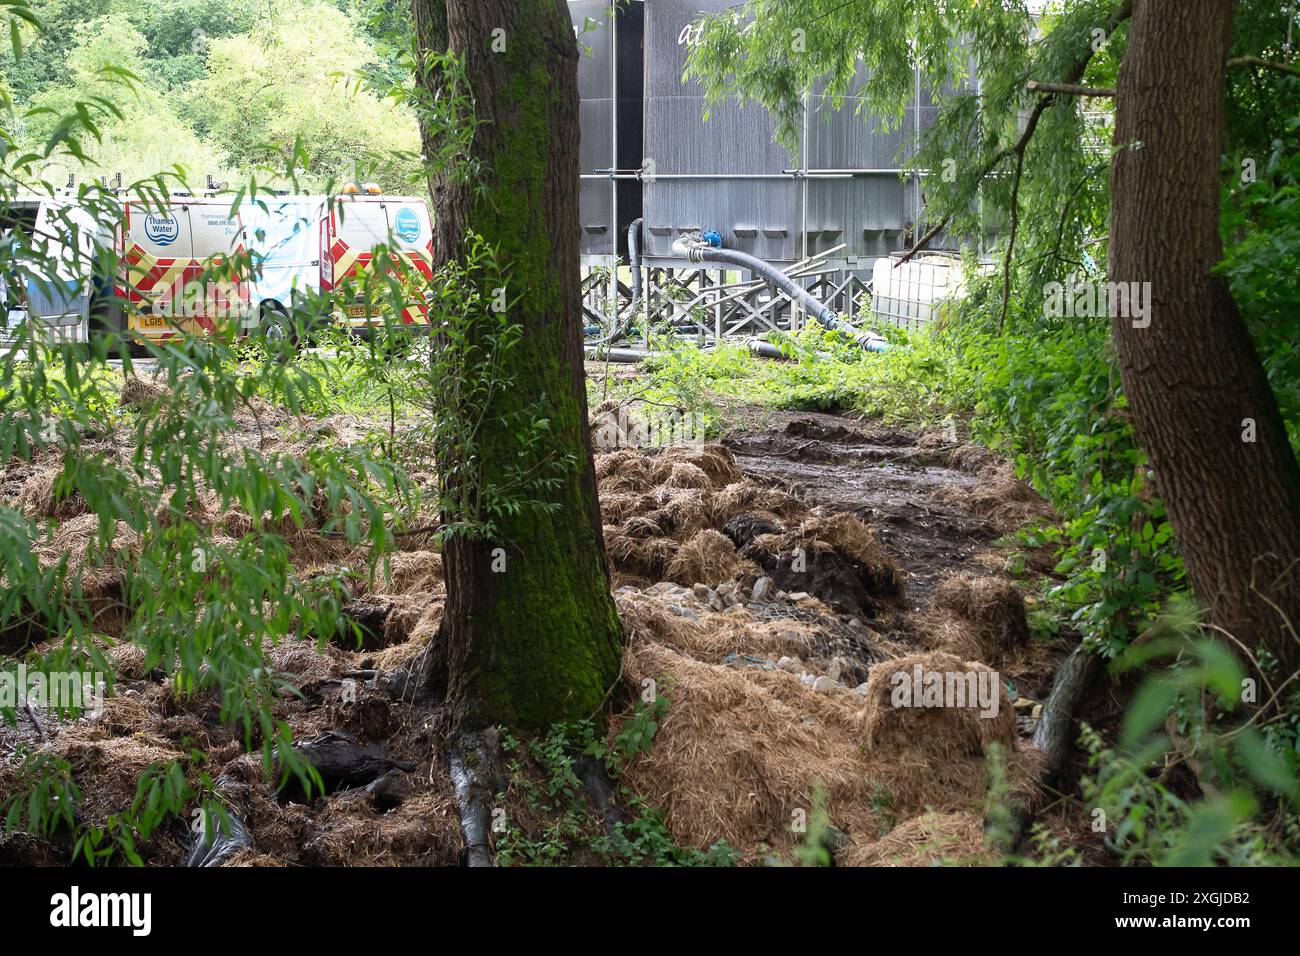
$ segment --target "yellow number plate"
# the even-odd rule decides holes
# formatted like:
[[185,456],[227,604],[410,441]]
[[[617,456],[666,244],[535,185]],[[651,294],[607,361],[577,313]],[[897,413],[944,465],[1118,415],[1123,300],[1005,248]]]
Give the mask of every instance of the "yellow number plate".
[[164,316],[150,315],[143,315],[139,317],[139,324],[141,328],[150,329],[164,329],[169,327],[168,319]]
[[347,316],[350,318],[366,318],[368,314],[366,307],[363,305],[359,306],[351,306],[347,307]]

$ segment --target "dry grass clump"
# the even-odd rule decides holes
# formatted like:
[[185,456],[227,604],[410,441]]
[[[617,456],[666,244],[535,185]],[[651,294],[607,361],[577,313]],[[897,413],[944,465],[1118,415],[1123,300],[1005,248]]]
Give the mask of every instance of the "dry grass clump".
[[145,649],[137,644],[127,641],[114,643],[106,649],[105,655],[112,664],[116,678],[124,680],[137,680],[143,678],[146,672],[144,666],[146,655]]
[[749,861],[758,858],[762,843],[786,853],[802,840],[790,827],[796,811],[811,812],[814,783],[822,782],[832,823],[849,833],[873,833],[877,824],[869,807],[872,787],[855,709],[862,701],[852,694],[814,695],[787,672],[719,667],[697,661],[659,644],[634,641],[625,659],[625,674],[637,687],[644,678],[654,678],[671,701],[651,752],[631,765],[622,780],[663,812],[675,839],[700,848],[723,838]]
[[656,484],[654,472],[651,458],[633,449],[625,448],[603,455],[596,456],[595,468],[599,490],[602,494],[614,492],[630,493],[646,491]]
[[699,583],[715,586],[733,578],[741,572],[744,564],[730,539],[717,530],[707,529],[698,532],[681,545],[665,569],[666,579],[688,586]]
[[[81,595],[95,611],[105,610],[120,598],[124,570],[140,552],[140,537],[123,522],[117,522],[110,526],[111,539],[100,536],[99,516],[87,511],[61,522],[49,539],[38,543],[32,551],[43,569],[48,569],[66,559],[70,588],[75,585],[80,587]],[[97,622],[101,630],[108,630],[109,619],[105,617]]]
[[443,556],[435,551],[419,550],[394,554],[379,562],[376,568],[375,592],[387,595],[403,595],[427,593],[441,590],[443,586]]
[[[998,743],[1014,750],[1017,739],[1015,715],[1004,684],[996,672],[981,663],[962,660],[954,655],[942,652],[929,652],[910,655],[873,667],[867,683],[864,744],[870,752],[925,757],[937,762],[982,755],[990,744]],[[984,673],[995,683],[998,702],[997,715],[983,717],[978,702],[966,696],[965,706],[915,706],[894,706],[893,697],[899,673],[910,683],[919,667],[925,689],[925,675],[939,674],[956,685],[961,674]],[[968,690],[972,682],[965,678],[965,685]]]
[[636,492],[610,492],[599,495],[599,502],[603,524],[619,524],[631,517],[645,513],[657,507],[657,501],[651,496]]
[[29,517],[53,519],[62,521],[87,514],[88,506],[78,490],[58,487],[59,480],[63,473],[62,465],[50,467],[39,467],[27,479],[20,490],[15,503],[18,509]]
[[615,595],[615,599],[623,625],[626,641],[629,646],[639,643],[656,642],[684,650],[696,645],[706,633],[704,625],[673,612],[665,602],[636,592],[623,592]]
[[673,531],[678,534],[691,534],[710,527],[709,502],[705,492],[694,489],[661,491],[656,497],[660,506],[657,511],[666,515],[671,524]]
[[711,505],[711,519],[719,529],[738,514],[749,512],[769,512],[782,516],[788,516],[803,510],[803,506],[790,495],[782,491],[747,480],[742,480],[727,485],[714,495]]
[[706,614],[699,620],[692,620],[673,611],[667,598],[627,592],[615,595],[628,643],[657,643],[704,662],[720,665],[726,656],[733,653],[774,662],[784,656],[806,656],[809,652],[811,640],[805,628],[792,621],[760,621],[739,610],[723,614]]
[[619,572],[634,574],[654,582],[664,580],[666,569],[678,550],[678,543],[668,538],[658,537],[635,537],[619,527],[607,525],[603,528],[607,556]]
[[966,511],[994,521],[1007,528],[1017,527],[1033,517],[1051,515],[1050,506],[1024,481],[1015,477],[1013,466],[1007,464],[986,465],[980,470],[978,482],[970,488],[953,485],[941,485],[934,493],[935,500],[943,504],[959,507]]
[[139,410],[159,403],[168,391],[164,386],[155,382],[149,382],[131,374],[124,379],[121,389],[118,403],[121,408]]
[[918,623],[921,645],[929,650],[945,652],[966,660],[980,659],[997,661],[997,655],[988,653],[986,645],[967,623],[945,613],[920,616]]
[[836,864],[846,866],[907,866],[960,865],[965,866],[998,865],[998,856],[986,844],[983,814],[972,811],[942,812],[930,811],[902,822],[875,843],[851,846],[836,856]]
[[854,515],[846,512],[840,512],[827,515],[814,515],[800,524],[799,533],[805,538],[824,541],[837,550],[869,566],[888,565],[892,567],[894,563],[867,525]]
[[602,494],[643,492],[655,487],[717,489],[742,480],[743,476],[729,450],[719,445],[675,446],[658,451],[624,448],[595,456],[596,477]]
[[606,550],[619,584],[636,586],[667,580],[687,585],[702,583],[714,586],[748,573],[759,574],[758,569],[737,554],[730,540],[718,532],[736,514],[750,510],[767,514],[804,512],[804,507],[787,493],[744,479],[731,453],[721,445],[671,447],[656,453],[627,448],[596,456],[596,472],[599,484]]
[[[946,457],[949,467],[971,474],[976,474],[993,465],[997,464],[997,458],[985,447],[970,443],[961,443],[949,450]],[[918,444],[922,447],[930,447],[924,440]]]
[[[90,738],[93,723],[84,728],[77,726],[61,732],[49,747],[53,754],[70,762],[72,776],[83,793],[77,809],[83,822],[103,825],[110,815],[129,812],[141,776],[152,766],[162,769],[172,762],[185,759],[186,755],[167,741],[151,734],[138,732],[128,736],[99,739]],[[158,841],[161,858],[154,856],[155,862],[165,863],[179,860],[184,847],[163,827],[151,842]]]
[[276,868],[287,867],[291,865],[272,855],[258,852],[250,848],[246,848],[237,851],[227,859],[222,865],[226,867],[255,867]]
[[664,488],[699,489],[710,489],[713,485],[711,478],[703,469],[689,462],[664,460],[659,463],[654,472],[658,484]]
[[227,534],[237,539],[244,537],[252,532],[254,525],[252,518],[237,505],[232,504],[217,517],[214,523],[214,527]]
[[160,725],[159,715],[153,708],[161,702],[161,694],[155,693],[147,695],[131,691],[124,692],[118,691],[103,699],[102,708],[96,718],[88,723],[80,735],[82,740],[89,741],[122,738],[157,731]]
[[1007,650],[1024,647],[1029,641],[1029,630],[1024,600],[1016,586],[1005,579],[962,573],[946,578],[936,589],[933,601],[936,609],[948,612],[965,624],[976,646],[978,655],[986,660],[998,660]]
[[443,616],[444,601],[434,598],[410,599],[397,605],[390,613],[384,623],[384,646],[381,650],[367,654],[368,666],[380,671],[394,671],[413,661],[437,633]]
[[897,564],[867,525],[854,515],[846,512],[814,515],[802,523],[796,534],[798,538],[817,547],[819,542],[824,542],[836,551],[858,562],[869,592],[873,594],[888,594],[901,592],[902,576]]
[[266,661],[273,670],[292,677],[296,686],[302,688],[320,684],[335,677],[349,665],[344,652],[328,644],[321,648],[310,642],[299,640],[287,640],[266,649]]
[[703,471],[708,477],[713,488],[720,488],[743,479],[743,473],[737,465],[731,452],[722,445],[710,444],[697,447],[687,446],[680,446],[669,448],[663,451],[660,457],[662,461],[677,462],[685,462]]
[[637,515],[624,522],[620,529],[621,533],[629,537],[643,539],[658,537],[669,533],[665,528],[660,526],[657,520],[648,515]]
[[301,849],[314,865],[371,866],[454,866],[459,862],[464,846],[451,780],[447,779],[444,786],[407,797],[394,808],[385,812],[377,809],[364,791],[355,790],[340,794],[326,804],[324,811],[317,816],[315,834]]
[[407,594],[403,595],[384,595],[384,600],[391,603],[391,608],[384,619],[381,646],[384,650],[413,641],[422,641],[435,631],[442,615],[443,603],[442,599],[432,594]]

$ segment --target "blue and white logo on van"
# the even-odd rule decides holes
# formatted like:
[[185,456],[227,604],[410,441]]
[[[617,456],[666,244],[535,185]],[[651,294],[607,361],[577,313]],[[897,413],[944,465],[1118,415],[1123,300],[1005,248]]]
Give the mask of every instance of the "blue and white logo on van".
[[405,207],[398,211],[394,220],[394,231],[404,242],[411,243],[415,242],[419,237],[421,229],[419,218],[412,209]]
[[179,236],[179,223],[175,216],[170,215],[146,214],[144,221],[144,233],[154,243],[161,246],[171,245]]

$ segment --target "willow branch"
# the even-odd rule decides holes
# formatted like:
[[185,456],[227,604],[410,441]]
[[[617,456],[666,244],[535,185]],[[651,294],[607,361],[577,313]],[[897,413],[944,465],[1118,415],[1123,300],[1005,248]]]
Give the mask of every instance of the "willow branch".
[[[1016,155],[1018,168],[1023,161],[1023,154],[1035,132],[1043,112],[1055,102],[1059,94],[1047,93],[1035,103],[1021,135],[1012,146],[999,151],[988,162],[975,180],[978,185],[1008,156]],[[908,261],[921,251],[929,241],[948,225],[957,207],[942,217],[940,221],[928,229],[906,253],[895,263],[896,267]],[[1095,52],[1090,44],[1086,51],[1072,65],[1065,79],[1065,84],[1077,84],[1082,77]],[[1128,19],[1132,12],[1132,0],[1123,0],[1107,19],[1104,29],[1107,36],[1121,23]]]

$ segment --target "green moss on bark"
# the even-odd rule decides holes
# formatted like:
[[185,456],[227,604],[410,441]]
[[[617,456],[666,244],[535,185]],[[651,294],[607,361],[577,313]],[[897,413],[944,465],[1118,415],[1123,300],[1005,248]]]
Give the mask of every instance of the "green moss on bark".
[[[500,542],[475,542],[464,548],[473,594],[452,594],[447,608],[468,641],[461,655],[453,654],[452,686],[467,717],[477,723],[500,723],[525,730],[595,714],[618,675],[622,648],[621,626],[609,588],[599,529],[586,432],[585,395],[568,356],[581,353],[568,338],[575,334],[577,275],[577,219],[556,202],[558,155],[576,145],[556,138],[577,135],[558,121],[570,115],[576,128],[576,92],[557,81],[556,39],[558,13],[553,3],[533,0],[538,30],[511,29],[505,50],[487,68],[503,69],[491,101],[482,103],[489,124],[481,141],[487,188],[470,198],[466,226],[495,246],[509,279],[508,300],[520,297],[512,318],[524,327],[525,342],[509,354],[507,373],[516,386],[499,396],[479,439],[485,481],[501,482],[520,454],[519,436],[502,424],[521,408],[549,421],[553,451],[575,462],[556,494],[559,510],[542,514],[532,510],[496,519]],[[492,571],[492,554],[496,546],[505,549],[505,572]],[[574,236],[558,235],[570,218]]]

